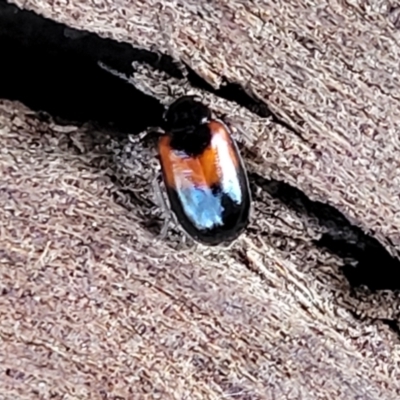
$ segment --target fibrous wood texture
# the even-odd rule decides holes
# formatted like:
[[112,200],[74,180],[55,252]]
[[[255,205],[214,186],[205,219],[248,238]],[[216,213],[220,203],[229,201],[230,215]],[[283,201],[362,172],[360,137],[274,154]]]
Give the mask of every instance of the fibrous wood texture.
[[[234,122],[251,178],[255,211],[248,232],[230,249],[175,248],[176,236],[158,242],[150,222],[159,212],[153,200],[151,184],[155,159],[151,148],[134,136],[115,137],[110,130],[98,129],[89,124],[67,126],[43,116],[5,94],[0,103],[0,203],[0,317],[0,399],[146,399],[398,399],[400,370],[397,328],[400,299],[396,290],[375,292],[355,286],[354,270],[361,271],[359,281],[381,288],[399,289],[397,254],[399,242],[399,143],[398,139],[399,39],[395,9],[387,2],[366,2],[186,1],[18,1],[14,4],[65,25],[65,39],[80,36],[74,29],[85,30],[153,52],[166,53],[190,66],[197,75],[215,88],[195,88],[189,78],[167,80],[165,73],[135,64],[134,82],[161,102],[187,90],[200,94],[216,113],[225,113]],[[239,96],[223,96],[219,86],[226,81],[238,84],[267,107],[264,117],[240,105]],[[141,119],[136,107],[131,107],[132,119]],[[4,36],[14,29],[11,21]]]

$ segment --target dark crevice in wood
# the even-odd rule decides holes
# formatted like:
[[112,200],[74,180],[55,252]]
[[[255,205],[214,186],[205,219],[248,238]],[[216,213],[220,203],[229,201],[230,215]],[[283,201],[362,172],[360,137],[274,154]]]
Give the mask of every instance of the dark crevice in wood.
[[[270,118],[272,122],[285,128],[299,137],[304,141],[305,141],[301,134],[297,131],[289,124],[284,121],[275,113],[262,101],[247,93],[246,89],[237,83],[230,82],[225,78],[222,85],[217,89],[214,88],[209,84],[194,71],[190,67],[186,65],[188,73],[187,77],[192,86],[196,87],[214,94],[215,95],[226,100],[234,102],[260,117],[265,118]],[[299,122],[300,126],[303,122]]]
[[0,98],[19,101],[36,111],[50,114],[56,121],[79,125],[91,121],[101,128],[110,128],[119,132],[139,133],[149,126],[154,126],[160,123],[164,107],[155,99],[142,93],[118,78],[113,76],[100,68],[96,62],[101,61],[126,72],[132,69],[131,64],[133,60],[140,60],[167,70],[171,74],[179,75],[180,71],[166,57],[107,39],[103,39],[94,34],[76,30],[37,15],[29,11],[24,11],[4,1],[0,0]]
[[[18,100],[37,111],[50,113],[53,117],[77,123],[92,121],[119,130],[138,133],[150,126],[159,126],[164,108],[156,99],[146,95],[98,67],[99,61],[128,76],[134,72],[132,65],[133,61],[143,62],[176,78],[183,78],[182,71],[171,57],[155,52],[135,48],[128,44],[100,37],[96,34],[75,29],[40,16],[31,11],[21,10],[16,6],[0,0],[0,49],[2,61],[0,65],[0,97]],[[187,66],[189,83],[194,86],[213,93],[217,96],[236,103],[261,117],[271,118],[273,122],[300,136],[291,126],[282,120],[264,103],[249,95],[239,84],[226,82],[218,89],[214,88]]]
[[317,247],[327,250],[341,258],[344,264],[342,270],[352,287],[366,286],[372,291],[385,289],[390,290],[400,290],[400,261],[391,255],[379,241],[372,236],[365,233],[359,227],[352,225],[344,215],[332,206],[316,201],[312,201],[302,192],[286,183],[273,180],[268,180],[256,174],[251,174],[251,179],[257,182],[260,187],[295,212],[309,217],[317,221],[325,232],[320,239],[313,242]]

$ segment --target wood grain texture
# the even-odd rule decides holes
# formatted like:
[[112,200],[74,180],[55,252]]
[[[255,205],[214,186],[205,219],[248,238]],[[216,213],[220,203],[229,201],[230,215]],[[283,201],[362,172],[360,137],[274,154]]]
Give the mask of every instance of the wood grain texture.
[[[325,234],[342,236],[349,245],[365,237],[341,216],[334,217],[313,211],[313,203],[291,190],[281,196],[278,181],[286,182],[305,193],[309,198],[337,208],[355,225],[372,234],[395,256],[400,242],[398,103],[400,45],[395,11],[383,2],[310,2],[170,1],[14,1],[12,2],[73,28],[84,29],[141,48],[168,53],[189,65],[200,77],[218,87],[225,80],[238,83],[269,107],[274,116],[262,117],[210,91],[195,89],[187,79],[171,79],[148,67],[139,68],[133,77],[140,88],[145,86],[163,103],[188,90],[201,96],[217,114],[225,113],[238,129],[236,134],[250,172],[254,199],[254,217],[250,228],[231,249],[175,248],[179,239],[176,228],[167,241],[156,241],[152,219],[161,216],[151,189],[155,160],[153,150],[135,136],[117,139],[88,125],[67,127],[41,118],[22,104],[5,100],[0,101],[0,277],[0,399],[71,399],[399,399],[399,339],[393,327],[397,325],[400,299],[397,291],[373,291],[350,286],[340,268],[354,261],[317,245]],[[388,259],[369,253],[371,268]]]

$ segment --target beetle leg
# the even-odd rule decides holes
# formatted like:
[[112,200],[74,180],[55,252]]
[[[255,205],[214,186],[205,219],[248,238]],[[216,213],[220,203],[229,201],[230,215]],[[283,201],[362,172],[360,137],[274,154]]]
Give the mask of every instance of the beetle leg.
[[165,199],[162,192],[159,180],[161,179],[161,174],[157,174],[153,181],[153,188],[155,196],[156,203],[159,205],[163,212],[164,218],[164,222],[161,230],[158,236],[159,240],[164,240],[168,232],[168,230],[172,217],[172,212]]

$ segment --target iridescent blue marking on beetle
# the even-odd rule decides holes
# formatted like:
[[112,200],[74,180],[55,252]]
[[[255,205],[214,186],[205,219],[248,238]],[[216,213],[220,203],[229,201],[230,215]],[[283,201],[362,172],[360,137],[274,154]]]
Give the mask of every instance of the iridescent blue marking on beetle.
[[188,189],[183,188],[177,191],[178,196],[182,204],[184,211],[190,220],[197,229],[209,229],[214,226],[223,224],[222,217],[223,208],[221,204],[220,196],[214,196],[209,188],[203,187],[196,187],[194,186]]

